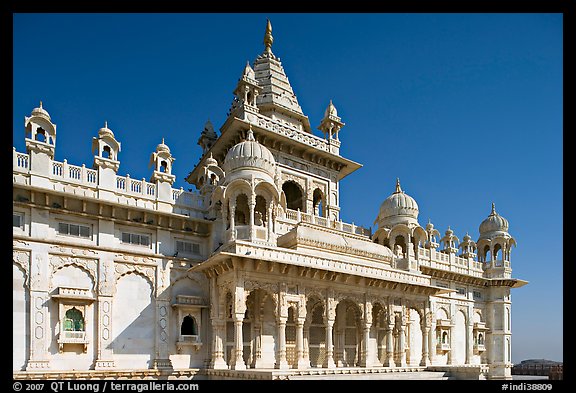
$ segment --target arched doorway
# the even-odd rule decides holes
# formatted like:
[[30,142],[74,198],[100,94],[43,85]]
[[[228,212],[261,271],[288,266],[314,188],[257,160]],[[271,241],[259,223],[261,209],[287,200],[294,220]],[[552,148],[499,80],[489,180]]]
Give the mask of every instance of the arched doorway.
[[287,208],[293,210],[299,210],[305,213],[305,206],[304,202],[303,191],[297,183],[293,181],[287,181],[282,185],[282,189],[286,197]]

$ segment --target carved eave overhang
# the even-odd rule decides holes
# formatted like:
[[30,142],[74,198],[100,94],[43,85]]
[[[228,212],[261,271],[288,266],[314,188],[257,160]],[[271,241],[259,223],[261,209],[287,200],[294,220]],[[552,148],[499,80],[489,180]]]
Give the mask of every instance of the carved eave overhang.
[[502,287],[519,288],[529,283],[528,282],[524,280],[511,278],[503,279],[499,279],[491,278],[493,279],[489,279],[487,286],[498,287]]
[[426,296],[440,295],[455,292],[455,290],[421,283],[373,277],[353,272],[336,271],[304,265],[297,262],[278,261],[271,258],[257,257],[229,252],[220,252],[213,255],[207,260],[188,269],[189,272],[203,272],[208,279],[235,271],[246,271],[260,273],[269,273],[275,277],[284,276],[290,274],[298,277],[351,285],[357,286],[362,285],[369,288],[392,290]]
[[504,287],[519,288],[529,283],[523,280],[511,278],[507,279],[500,279],[480,277],[463,274],[455,272],[432,268],[427,266],[420,266],[421,272],[434,278],[459,282],[472,285],[481,286],[497,286]]
[[459,273],[452,271],[443,270],[421,265],[419,270],[424,274],[428,275],[434,278],[445,280],[454,281],[467,284],[481,286],[486,286],[488,280],[487,278],[468,275]]
[[[286,132],[281,133],[258,125],[257,122],[251,122],[232,116],[228,117],[221,129],[221,134],[212,147],[200,158],[199,162],[184,180],[191,184],[196,184],[197,179],[201,176],[201,171],[211,153],[221,167],[227,152],[230,148],[245,139],[244,133],[251,125],[256,139],[261,143],[273,150],[281,149],[291,154],[298,154],[301,158],[318,163],[338,172],[338,181],[363,166],[358,163],[330,152],[329,147],[326,140],[295,128],[282,124],[260,114],[255,114],[258,118],[275,125]],[[326,150],[298,140],[298,136],[319,145],[326,145]],[[295,137],[288,136],[283,134],[291,134]]]

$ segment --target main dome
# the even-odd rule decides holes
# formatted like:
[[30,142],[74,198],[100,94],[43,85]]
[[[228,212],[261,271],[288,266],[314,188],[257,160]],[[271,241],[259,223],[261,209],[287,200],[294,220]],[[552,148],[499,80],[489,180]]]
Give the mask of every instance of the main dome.
[[229,174],[237,174],[233,177],[247,177],[251,174],[256,174],[260,173],[266,175],[265,180],[273,182],[276,166],[275,159],[270,150],[255,140],[251,127],[248,131],[246,140],[235,145],[229,150],[224,160],[223,167],[227,179]]
[[414,224],[418,224],[417,220],[419,212],[418,205],[415,200],[401,189],[399,179],[397,179],[396,188],[395,192],[392,194],[381,204],[378,219],[379,226],[391,226],[399,223]]

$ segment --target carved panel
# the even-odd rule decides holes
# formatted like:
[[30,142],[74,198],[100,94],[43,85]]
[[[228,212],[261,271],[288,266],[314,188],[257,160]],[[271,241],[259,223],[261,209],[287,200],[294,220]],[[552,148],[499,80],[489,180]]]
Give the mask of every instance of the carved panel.
[[115,263],[115,270],[116,282],[123,276],[130,273],[135,273],[139,274],[148,279],[151,284],[152,284],[152,288],[155,288],[155,271],[154,267],[139,265],[130,264],[124,263]]
[[30,280],[30,251],[13,251],[13,263],[17,264],[25,273],[25,286],[29,288]]
[[98,283],[98,261],[95,259],[89,259],[80,257],[76,257],[65,255],[50,255],[49,258],[51,267],[50,278],[50,284],[52,281],[53,276],[56,271],[61,269],[66,266],[73,265],[77,266],[88,272],[92,279],[93,283]]

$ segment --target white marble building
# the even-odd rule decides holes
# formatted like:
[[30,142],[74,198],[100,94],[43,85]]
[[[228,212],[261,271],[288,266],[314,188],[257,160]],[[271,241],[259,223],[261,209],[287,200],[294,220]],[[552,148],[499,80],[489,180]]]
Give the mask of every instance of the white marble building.
[[196,193],[172,188],[174,158],[163,140],[151,155],[152,172],[149,180],[120,175],[121,146],[114,132],[105,124],[93,139],[94,162],[81,166],[55,161],[56,125],[42,103],[25,118],[26,152],[13,151],[13,375],[18,378],[130,376],[191,375],[219,370],[337,370],[351,368],[404,370],[408,379],[410,370],[448,370],[462,378],[511,378],[511,289],[527,283],[511,277],[510,252],[516,242],[508,232],[508,222],[493,209],[480,225],[477,242],[466,233],[461,240],[448,228],[443,237],[431,223],[420,226],[417,202],[402,190],[399,180],[375,214],[374,231],[340,221],[339,181],[362,166],[340,155],[339,135],[344,125],[331,101],[319,126],[324,138],[314,135],[277,57],[273,53],[271,27],[268,22],[262,54],[244,68],[236,86],[232,106],[219,136],[208,121],[198,140],[204,155],[185,180],[197,187]]

